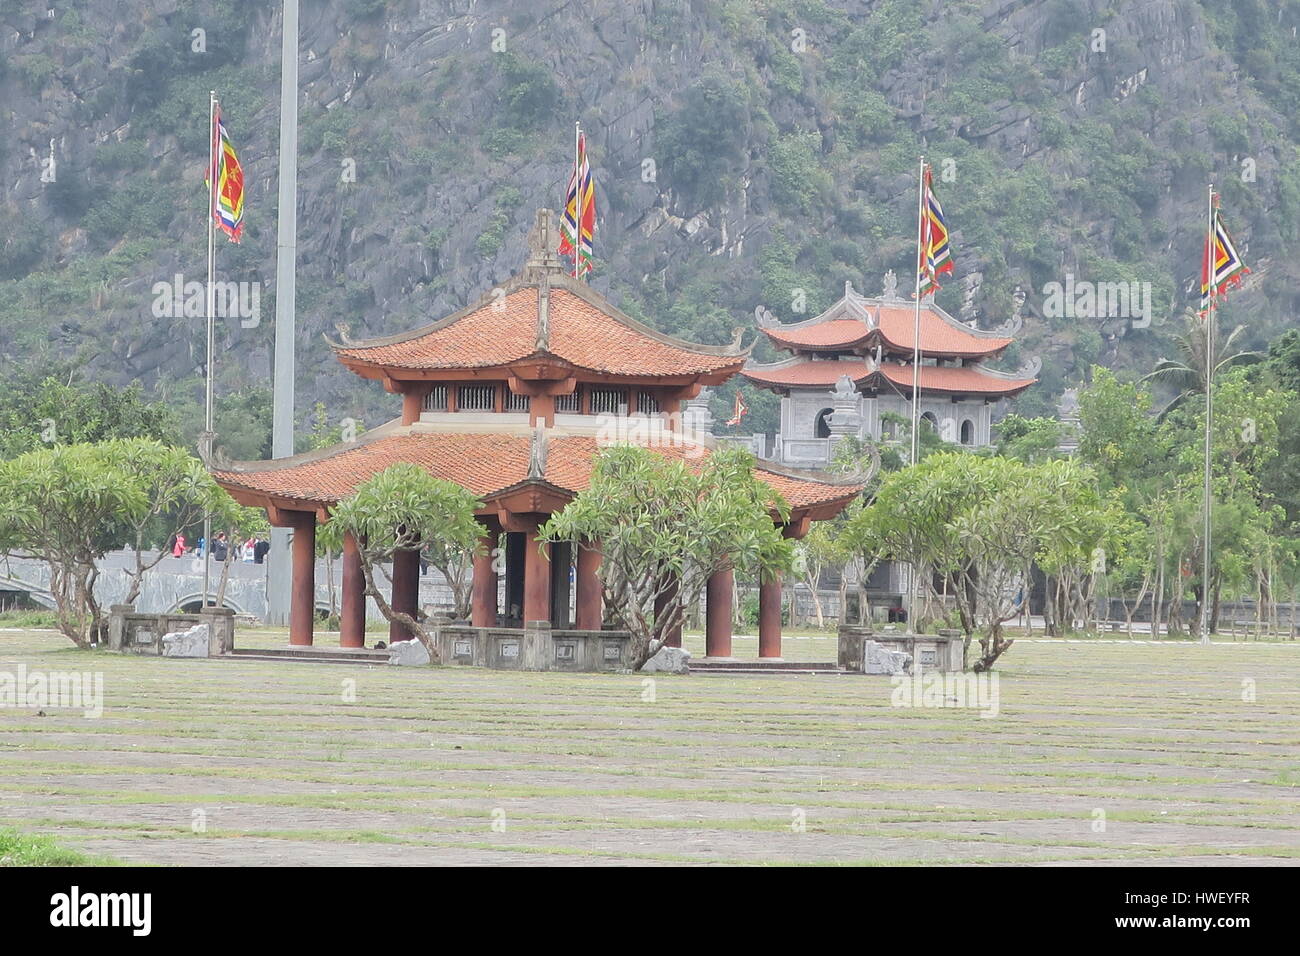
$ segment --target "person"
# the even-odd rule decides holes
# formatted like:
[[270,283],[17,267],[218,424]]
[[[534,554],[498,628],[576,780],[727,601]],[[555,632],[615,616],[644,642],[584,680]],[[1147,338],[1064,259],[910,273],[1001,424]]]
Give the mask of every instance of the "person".
[[214,560],[220,563],[226,561],[228,554],[228,547],[225,533],[221,532],[217,536],[212,545],[212,556]]
[[197,541],[194,551],[195,555],[202,558],[205,554],[205,546],[206,542],[204,536],[200,536]]
[[258,564],[262,564],[267,553],[270,547],[269,541],[265,540],[258,540],[254,550],[254,562]]
[[186,540],[183,533],[178,533],[174,539],[172,549],[172,556],[178,558],[184,555],[186,548]]
[[257,543],[255,537],[251,535],[244,543],[242,547],[241,558],[243,562],[250,563],[254,561],[254,553]]

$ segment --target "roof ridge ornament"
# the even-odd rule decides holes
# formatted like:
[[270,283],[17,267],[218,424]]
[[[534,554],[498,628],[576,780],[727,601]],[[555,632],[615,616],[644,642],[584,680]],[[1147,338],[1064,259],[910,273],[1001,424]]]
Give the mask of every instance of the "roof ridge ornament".
[[546,426],[539,424],[533,428],[530,444],[530,452],[528,478],[533,479],[544,479],[546,470],[548,453],[548,440]]
[[890,269],[884,274],[882,297],[886,299],[899,299],[897,284],[897,277],[894,270]]
[[555,233],[552,210],[545,208],[538,208],[534,224],[528,236],[529,256],[525,265],[524,274],[525,280],[536,281],[542,276],[554,274],[558,275],[563,273],[563,267],[556,250]]
[[549,274],[543,271],[538,278],[537,291],[537,335],[535,343],[535,350],[539,352],[549,351],[549,327],[550,283]]

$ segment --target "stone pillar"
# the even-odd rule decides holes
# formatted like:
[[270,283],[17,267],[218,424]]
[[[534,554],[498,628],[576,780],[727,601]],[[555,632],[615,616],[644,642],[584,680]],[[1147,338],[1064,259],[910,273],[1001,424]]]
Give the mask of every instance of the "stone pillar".
[[681,413],[682,429],[689,436],[708,436],[712,434],[713,418],[709,404],[710,400],[710,393],[708,388],[702,388],[695,398],[687,400]]
[[575,628],[582,630],[600,630],[603,618],[601,582],[597,574],[603,557],[598,545],[584,542],[578,545],[576,568]]
[[728,658],[732,656],[732,601],[734,586],[734,571],[729,567],[715,572],[708,578],[706,589],[706,637],[705,658]]
[[774,573],[770,576],[765,576],[760,580],[759,593],[758,636],[758,654],[760,658],[781,659],[781,650],[782,628],[781,618],[782,604],[782,581],[780,573]]
[[295,512],[292,528],[291,563],[292,568],[291,587],[289,643],[293,646],[311,646],[313,642],[315,607],[315,514],[311,512]]
[[[394,556],[392,572],[392,591],[390,603],[393,610],[416,616],[418,607],[419,573],[419,552],[414,550],[397,551]],[[409,632],[408,628],[395,620],[390,623],[389,643],[416,639],[416,635]]]
[[343,545],[340,620],[340,646],[350,648],[364,648],[366,611],[365,585],[359,546],[355,536],[349,532],[344,535]]
[[[655,615],[657,621],[661,615],[673,613],[678,600],[678,580],[675,576],[673,581],[663,589],[656,599],[655,606]],[[680,620],[665,636],[665,646],[681,648],[682,628]]]
[[480,540],[480,552],[475,554],[473,561],[471,622],[474,627],[492,627],[497,624],[498,578],[494,563],[496,559],[494,552],[497,547],[498,533],[496,529],[489,526]]
[[543,622],[549,624],[551,615],[551,565],[548,545],[539,543],[537,536],[537,525],[523,535],[524,545],[523,620],[525,627],[532,622]]

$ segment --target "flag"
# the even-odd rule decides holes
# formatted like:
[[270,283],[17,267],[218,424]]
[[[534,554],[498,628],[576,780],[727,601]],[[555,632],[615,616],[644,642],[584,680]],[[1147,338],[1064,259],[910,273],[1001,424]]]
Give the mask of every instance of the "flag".
[[923,297],[939,290],[938,276],[953,271],[953,264],[950,253],[949,236],[941,206],[934,192],[931,168],[927,165],[924,169],[922,211],[920,229],[920,247],[918,253],[918,269],[920,277],[920,295]]
[[[210,172],[208,183],[211,194],[212,215],[217,226],[228,235],[230,241],[238,243],[241,239],[244,208],[244,178],[242,168],[228,134],[218,105],[214,113],[213,141],[216,148],[213,168]],[[216,184],[215,192],[211,187],[214,180]]]
[[733,417],[725,423],[729,426],[734,426],[739,424],[744,414],[748,412],[748,407],[744,402],[741,394],[738,390],[735,395],[735,401]]
[[574,170],[567,189],[564,211],[560,226],[561,239],[559,249],[560,255],[574,255],[575,267],[575,276],[584,276],[591,272],[594,246],[594,233],[596,226],[596,212],[594,196],[594,184],[586,151],[585,134],[578,133],[577,152]]
[[1227,290],[1240,284],[1244,276],[1250,272],[1241,258],[1230,235],[1222,222],[1218,207],[1218,197],[1216,193],[1213,201],[1212,222],[1212,241],[1207,241],[1203,257],[1201,284],[1201,316],[1208,315],[1214,298],[1224,296]]

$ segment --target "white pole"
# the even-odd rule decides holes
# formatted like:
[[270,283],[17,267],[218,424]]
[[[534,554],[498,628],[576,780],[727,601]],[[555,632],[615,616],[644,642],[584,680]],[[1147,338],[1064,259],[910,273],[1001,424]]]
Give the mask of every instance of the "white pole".
[[1208,189],[1206,256],[1209,301],[1206,315],[1205,374],[1204,496],[1203,565],[1202,572],[1201,644],[1210,644],[1210,627],[1212,619],[1210,574],[1211,570],[1212,516],[1212,390],[1214,371],[1214,317],[1216,301],[1214,282],[1214,194],[1211,183]]
[[[216,125],[218,100],[214,91],[210,91],[209,128],[209,162],[208,167],[209,193],[207,249],[205,405],[205,431],[204,438],[205,454],[211,456],[214,433],[213,368],[214,342],[214,320],[215,218],[217,211],[217,191],[219,187],[217,173],[217,152],[220,147],[220,140]],[[203,542],[203,589],[202,608],[208,607],[210,590],[211,516],[205,512]]]
[[[296,301],[296,248],[298,61],[299,29],[298,0],[284,0],[282,42],[281,110],[280,116],[276,306],[274,352],[272,457],[279,458],[294,455],[294,440]],[[289,534],[288,528],[272,528],[267,573],[268,624],[284,625],[288,619],[290,583]]]
[[[923,247],[924,227],[925,163],[922,156],[919,164],[918,187],[918,223],[914,297],[914,329],[911,410],[911,439],[910,464],[915,467],[919,460],[919,371],[921,356],[920,345],[921,277],[924,251]],[[907,631],[913,634],[916,630],[916,611],[918,592],[920,583],[919,568],[913,566],[909,571],[909,604],[907,614]]]

